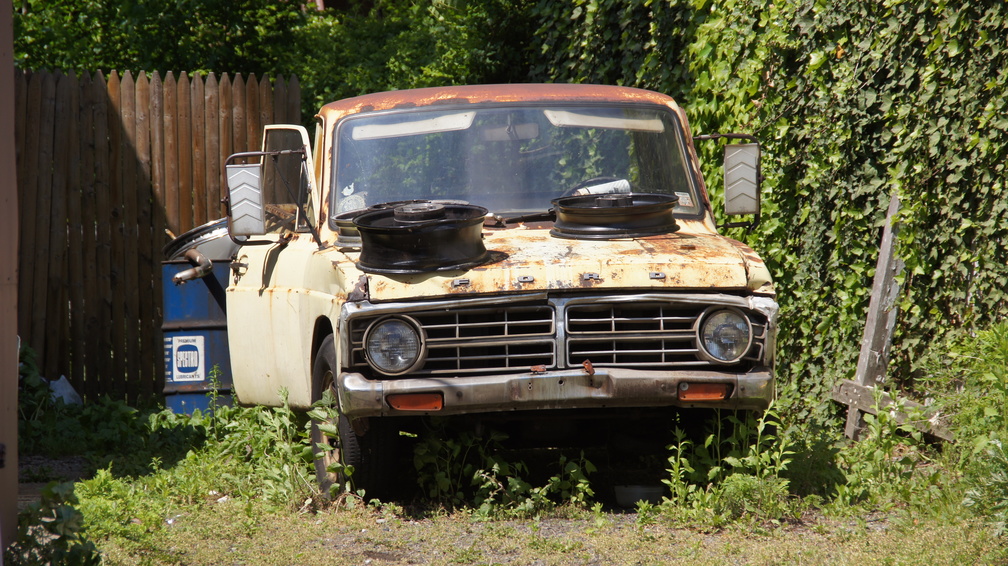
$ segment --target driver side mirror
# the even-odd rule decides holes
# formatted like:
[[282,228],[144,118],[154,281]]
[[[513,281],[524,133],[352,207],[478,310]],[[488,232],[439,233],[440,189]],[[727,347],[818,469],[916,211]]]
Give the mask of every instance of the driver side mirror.
[[261,179],[262,175],[262,165],[257,162],[252,164],[239,164],[231,163],[226,165],[226,174],[229,193],[231,224],[231,235],[236,236],[253,236],[265,234],[266,232]]

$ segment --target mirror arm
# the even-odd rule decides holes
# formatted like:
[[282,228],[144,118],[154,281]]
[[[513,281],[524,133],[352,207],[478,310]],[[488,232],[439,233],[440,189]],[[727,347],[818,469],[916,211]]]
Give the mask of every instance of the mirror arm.
[[733,139],[744,140],[753,143],[759,144],[758,139],[754,136],[748,134],[734,133],[720,134],[722,133],[714,133],[716,134],[697,135],[692,137],[695,140],[715,140],[723,138],[728,139]]

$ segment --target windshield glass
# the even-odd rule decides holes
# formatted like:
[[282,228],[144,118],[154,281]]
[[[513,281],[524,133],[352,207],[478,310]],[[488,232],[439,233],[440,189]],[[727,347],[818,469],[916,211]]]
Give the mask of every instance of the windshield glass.
[[511,108],[418,110],[351,117],[337,125],[334,161],[337,165],[330,209],[334,216],[382,203],[419,199],[463,201],[490,209],[496,215],[518,215],[547,211],[551,200],[566,195],[621,193],[650,193],[673,194],[679,197],[676,214],[694,215],[700,212],[694,179],[687,167],[681,126],[672,111],[640,107],[550,106]]

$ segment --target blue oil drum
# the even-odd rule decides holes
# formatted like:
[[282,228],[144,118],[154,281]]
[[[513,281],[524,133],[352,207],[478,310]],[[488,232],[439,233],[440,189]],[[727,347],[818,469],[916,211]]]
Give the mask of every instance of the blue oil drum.
[[[202,258],[208,260],[202,268],[198,266],[189,250],[205,251],[209,255],[229,257],[232,249],[219,239],[228,237],[223,219],[197,228],[173,240],[164,250],[168,260],[162,263],[163,315],[162,329],[165,355],[165,402],[167,407],[177,413],[191,414],[195,409],[212,410],[214,405],[229,405],[232,401],[232,377],[227,332],[225,291],[230,274],[230,257]],[[201,270],[198,275],[193,276],[193,270]]]

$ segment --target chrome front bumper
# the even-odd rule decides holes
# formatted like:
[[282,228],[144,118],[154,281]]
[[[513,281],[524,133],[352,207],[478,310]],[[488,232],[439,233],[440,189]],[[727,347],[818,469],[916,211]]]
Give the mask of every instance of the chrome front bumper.
[[[764,410],[775,395],[772,371],[765,368],[745,373],[731,373],[707,371],[654,371],[596,368],[593,373],[580,369],[533,373],[445,378],[418,378],[370,380],[359,373],[342,373],[337,380],[340,411],[350,418],[379,416],[429,414],[448,415],[525,410],[624,407],[649,407],[666,406]],[[389,395],[439,392],[443,397],[443,409],[427,413],[392,409],[386,400]],[[727,399],[710,401],[689,401],[680,398],[680,389],[685,384],[687,388],[693,384],[730,384],[730,393]]]

